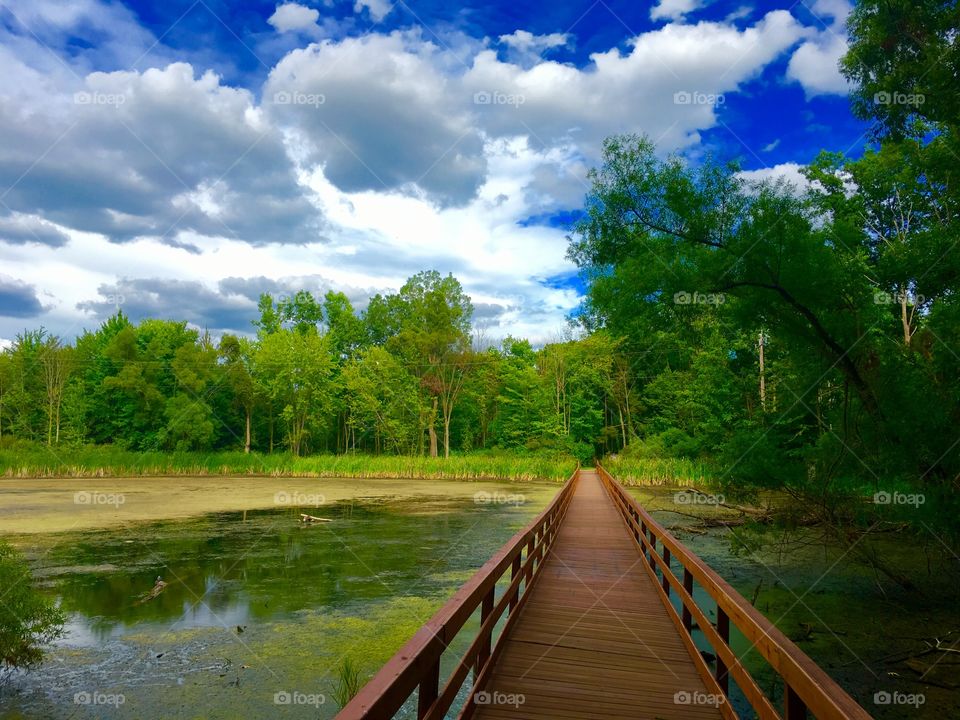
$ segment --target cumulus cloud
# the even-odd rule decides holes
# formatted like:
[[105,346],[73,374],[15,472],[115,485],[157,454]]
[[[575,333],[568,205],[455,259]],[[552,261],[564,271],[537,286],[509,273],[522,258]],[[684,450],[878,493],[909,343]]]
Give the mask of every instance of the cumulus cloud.
[[275,12],[266,21],[279,32],[288,32],[302,30],[313,30],[318,28],[319,11],[297,3],[289,2],[277,6]]
[[421,38],[419,33],[395,32],[389,35],[372,35],[336,42],[325,41],[290,53],[272,70],[263,95],[273,100],[270,110],[276,121],[299,130],[298,144],[312,151],[312,160],[323,163],[326,176],[343,190],[425,190],[442,203],[462,203],[472,198],[485,173],[481,133],[471,121],[464,89],[446,71],[451,61],[448,52]]
[[[282,3],[269,18],[273,47],[286,48],[304,32],[322,41],[284,52],[261,88],[238,88],[196,63],[159,61],[169,53],[161,44],[140,66],[134,64],[155,39],[143,30],[111,34],[111,46],[96,57],[66,48],[77,26],[49,4],[16,2],[27,16],[32,12],[60,60],[29,35],[0,28],[0,186],[8,188],[0,228],[4,271],[17,277],[8,304],[60,333],[113,313],[118,303],[132,315],[177,317],[216,331],[250,332],[259,292],[343,290],[359,308],[373,292],[396,290],[412,273],[431,267],[460,277],[492,335],[518,334],[545,341],[560,331],[566,314],[580,301],[576,290],[549,281],[573,270],[565,255],[567,229],[544,220],[582,204],[588,168],[599,162],[602,139],[615,132],[646,132],[666,151],[696,146],[701,131],[718,124],[718,95],[736,92],[778,58],[814,36],[786,11],[772,11],[744,28],[721,22],[671,23],[592,56],[580,66],[543,58],[573,41],[563,34],[536,35],[522,29],[494,40],[411,30],[331,37],[315,10],[298,3]],[[84,0],[77,22],[97,27],[135,21],[111,4]],[[389,2],[360,0],[354,9],[376,21],[390,12]],[[0,336],[10,337],[19,327],[0,320]]]
[[172,242],[185,230],[240,238],[253,243],[274,242],[306,243],[319,239],[320,219],[300,188],[278,132],[265,122],[249,91],[221,85],[220,78],[209,71],[197,78],[189,64],[177,63],[162,69],[87,74],[83,85],[49,98],[43,107],[0,105],[0,133],[6,138],[0,150],[0,184],[8,188],[3,204],[15,211],[40,214],[46,220],[79,230],[102,233],[119,242],[145,235]]
[[354,8],[356,13],[361,13],[365,8],[369,13],[370,17],[376,22],[383,20],[392,9],[395,3],[390,0],[356,0]]
[[667,20],[682,21],[686,15],[691,13],[703,7],[707,4],[707,0],[659,0],[659,2],[651,8],[650,14],[651,20]]
[[572,41],[572,36],[565,33],[555,33],[536,35],[528,31],[518,29],[513,33],[499,36],[499,42],[508,48],[508,59],[522,65],[533,64],[540,60],[546,52],[569,45]]
[[6,275],[0,275],[0,316],[12,318],[32,318],[41,314],[44,309],[38,297],[36,288],[21,281]]
[[805,191],[809,186],[809,182],[801,173],[803,166],[794,162],[786,162],[770,167],[747,171],[741,171],[738,175],[750,183],[770,182],[784,181],[798,191]]
[[839,62],[849,49],[845,24],[852,7],[847,0],[816,0],[809,9],[822,27],[796,49],[789,61],[787,71],[787,78],[801,84],[807,97],[834,94],[847,94],[850,90],[850,83],[840,73]]

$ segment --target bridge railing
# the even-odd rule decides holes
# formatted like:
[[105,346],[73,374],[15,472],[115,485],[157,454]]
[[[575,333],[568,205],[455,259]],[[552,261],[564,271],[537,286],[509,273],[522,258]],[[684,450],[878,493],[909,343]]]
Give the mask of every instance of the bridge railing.
[[[474,686],[479,686],[494,663],[501,647],[493,638],[495,626],[506,613],[507,620],[497,639],[504,636],[529,595],[566,511],[579,475],[579,467],[566,482],[548,506],[525,528],[513,536],[383,667],[337,715],[337,720],[379,720],[392,717],[417,691],[417,717],[421,720],[441,720],[456,700],[471,670],[475,673]],[[441,657],[479,607],[480,611],[480,627],[441,689]],[[497,600],[497,586],[510,569],[510,583]],[[475,698],[470,692],[463,709],[464,715],[470,717]]]
[[[725,695],[729,695],[729,678],[733,679],[760,720],[800,720],[810,715],[821,720],[868,720],[872,717],[812,660],[702,560],[665,530],[598,462],[597,471],[647,561],[641,564],[657,585],[660,597],[695,660],[698,670],[709,687],[718,687]],[[731,622],[781,677],[785,688],[782,714],[761,689],[730,646],[730,630]],[[694,627],[699,627],[717,659],[712,670],[693,642],[692,635]],[[694,582],[715,602],[716,622],[709,621],[706,613],[714,608],[702,608],[694,598]],[[679,598],[682,611],[678,612],[671,599],[671,593]],[[682,581],[674,572],[674,567],[681,571]]]

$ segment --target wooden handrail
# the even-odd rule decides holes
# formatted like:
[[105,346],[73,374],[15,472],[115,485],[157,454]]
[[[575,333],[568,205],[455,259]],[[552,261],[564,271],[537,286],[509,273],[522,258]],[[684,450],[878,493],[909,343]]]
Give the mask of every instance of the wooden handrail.
[[[689,635],[696,623],[718,658],[713,676],[726,694],[729,676],[733,678],[760,719],[800,720],[810,714],[820,720],[870,720],[871,716],[824,671],[710,567],[663,528],[598,462],[596,468],[607,490],[648,562],[640,563],[656,584],[661,598],[675,624]],[[777,711],[729,646],[729,626],[735,626],[785,682],[785,696],[783,714]],[[716,603],[717,624],[711,623],[692,595],[695,580]],[[692,652],[700,672],[710,674],[709,668],[699,652]],[[678,613],[670,599],[671,591],[681,600],[682,614]],[[677,562],[683,570],[683,581],[679,580],[670,567]],[[657,543],[662,549],[662,554],[657,552]]]
[[[500,645],[493,640],[493,630],[505,611],[509,617],[497,640],[502,637],[518,613],[535,582],[567,508],[580,472],[579,465],[547,507],[528,525],[517,533],[460,588],[451,598],[382,668],[336,716],[337,720],[377,720],[392,717],[417,689],[418,719],[442,719],[452,705],[472,668],[478,677],[485,673],[496,657]],[[481,611],[481,624],[476,636],[442,688],[440,684],[440,661],[444,652],[479,607]],[[496,586],[510,568],[511,582],[497,601]],[[467,699],[464,712],[469,715],[474,699],[472,693]]]

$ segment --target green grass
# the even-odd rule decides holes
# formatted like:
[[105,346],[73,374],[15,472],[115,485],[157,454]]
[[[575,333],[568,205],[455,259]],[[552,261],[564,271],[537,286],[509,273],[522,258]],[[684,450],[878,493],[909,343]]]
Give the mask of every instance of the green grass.
[[625,455],[612,455],[602,461],[605,468],[617,479],[625,485],[679,485],[710,486],[715,476],[710,465],[704,462],[680,458],[656,458]]
[[441,479],[565,480],[577,464],[573,458],[562,454],[497,451],[483,451],[453,454],[449,459],[414,456],[330,455],[295,457],[287,453],[262,454],[233,451],[203,452],[142,452],[126,450],[112,446],[48,447],[35,443],[17,442],[0,448],[0,476],[22,478],[53,477],[110,477],[176,475],[259,475],[279,477],[341,477]]

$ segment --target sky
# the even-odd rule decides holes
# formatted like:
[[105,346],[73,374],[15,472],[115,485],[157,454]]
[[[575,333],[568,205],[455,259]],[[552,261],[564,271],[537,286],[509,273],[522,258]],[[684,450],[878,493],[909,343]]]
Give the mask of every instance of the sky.
[[410,275],[429,268],[456,275],[474,301],[476,321],[487,337],[522,336],[539,343],[559,337],[585,289],[566,253],[570,233],[589,188],[586,172],[600,163],[603,138],[620,133],[647,134],[663,154],[681,153],[695,164],[707,155],[738,161],[752,180],[783,175],[800,183],[799,169],[823,148],[858,155],[868,130],[849,111],[848,86],[836,66],[846,47],[847,1],[605,0],[557,3],[480,0],[456,4],[439,0],[309,0],[284,3],[213,0],[0,0],[0,345],[37,326],[69,340],[120,310],[129,316],[182,320],[211,334],[252,333],[258,295],[342,290],[360,310],[372,294],[396,291]]

